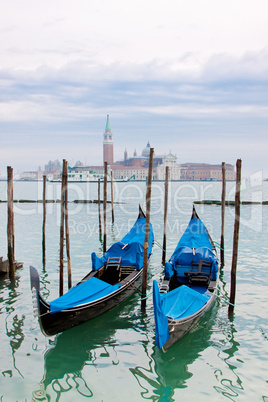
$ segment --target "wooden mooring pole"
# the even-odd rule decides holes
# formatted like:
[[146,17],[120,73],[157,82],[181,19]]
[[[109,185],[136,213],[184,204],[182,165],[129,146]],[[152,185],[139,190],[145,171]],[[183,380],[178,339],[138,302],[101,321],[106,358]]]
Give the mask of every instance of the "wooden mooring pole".
[[241,159],[238,159],[236,165],[236,182],[235,205],[235,220],[234,225],[233,248],[232,263],[231,270],[231,274],[230,297],[230,302],[228,310],[229,316],[230,318],[233,314],[235,300],[236,284],[236,273],[238,254],[239,229],[240,221],[240,200],[241,178],[241,167],[242,163]]
[[43,263],[43,267],[45,267],[46,261],[46,175],[44,175],[43,178],[43,221],[42,240],[42,249]]
[[164,211],[164,226],[163,241],[162,260],[162,265],[166,264],[165,263],[166,257],[166,241],[167,223],[167,219],[168,201],[168,191],[169,173],[169,168],[170,167],[166,166],[165,177],[165,192]]
[[108,166],[107,162],[104,162],[104,195],[103,206],[104,214],[103,212],[104,218],[104,230],[103,247],[103,253],[107,252],[106,251],[106,243],[107,239],[106,226],[106,218],[107,200],[107,174]]
[[101,210],[100,195],[100,190],[101,186],[100,183],[100,179],[98,179],[98,205],[99,221],[99,233],[101,238],[102,234],[102,230],[101,217]]
[[225,209],[226,189],[226,169],[225,162],[222,162],[222,187],[221,206],[221,240],[220,244],[221,250],[220,248],[221,265],[223,268],[224,264],[224,242],[225,222]]
[[11,280],[15,279],[15,274],[14,253],[14,220],[13,199],[13,170],[14,169],[9,166],[7,168],[8,186],[7,190],[8,200],[8,219],[7,226],[8,248],[8,252],[9,272],[9,277]]
[[63,270],[64,272],[64,228],[65,226],[66,244],[67,263],[68,269],[68,288],[70,289],[72,286],[71,262],[70,253],[69,225],[68,220],[68,162],[63,158],[62,180],[61,195],[61,211],[60,234],[60,296],[64,295],[63,294],[64,280]]
[[147,283],[148,261],[148,254],[149,242],[150,220],[151,195],[152,172],[153,166],[153,157],[154,149],[150,147],[149,166],[148,177],[146,193],[146,219],[145,232],[144,245],[143,268],[142,291],[141,309],[145,312],[146,306],[146,293]]
[[65,159],[64,166],[64,176],[65,176],[64,180],[65,184],[64,191],[64,200],[65,224],[66,244],[67,263],[68,273],[68,288],[70,289],[72,286],[72,276],[71,267],[70,246],[69,226],[68,215],[68,163]]
[[62,177],[61,196],[61,210],[60,231],[60,280],[59,295],[61,296],[63,295],[64,277],[63,273],[64,267],[64,218],[65,214],[64,213],[65,204],[64,199],[64,194],[65,196],[64,190],[65,182],[64,184],[65,177],[64,173],[65,159],[63,161]]
[[114,207],[113,192],[113,172],[112,170],[110,174],[111,176],[111,200],[112,216],[112,223],[114,223]]

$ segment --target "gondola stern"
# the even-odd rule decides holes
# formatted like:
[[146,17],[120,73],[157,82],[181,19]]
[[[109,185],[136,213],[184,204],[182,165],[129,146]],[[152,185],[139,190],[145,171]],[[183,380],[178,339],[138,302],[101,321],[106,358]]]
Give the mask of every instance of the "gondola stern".
[[38,271],[32,266],[30,266],[30,275],[31,285],[31,289],[35,288],[38,293],[40,290],[40,281]]
[[42,326],[42,319],[40,322],[40,318],[43,314],[45,312],[41,309],[48,311],[49,311],[49,304],[45,302],[40,294],[40,280],[38,272],[34,267],[30,266],[30,277],[32,294],[34,313],[35,317],[38,317],[43,334],[44,332]]
[[39,317],[40,315],[40,305],[39,300],[40,282],[39,275],[37,271],[34,267],[30,266],[30,279],[31,283],[32,299],[33,303],[34,315],[35,317]]
[[146,216],[140,204],[139,205],[139,210],[138,219],[142,218],[146,218]]

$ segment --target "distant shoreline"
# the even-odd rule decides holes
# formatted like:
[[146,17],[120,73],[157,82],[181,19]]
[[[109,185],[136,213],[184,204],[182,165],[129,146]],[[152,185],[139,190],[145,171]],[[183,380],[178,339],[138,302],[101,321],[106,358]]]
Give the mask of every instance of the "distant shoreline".
[[[195,180],[188,180],[184,179],[176,180],[169,179],[169,182],[218,182],[222,182],[222,180],[213,179]],[[113,183],[126,183],[145,182],[146,184],[146,180],[124,180],[126,181],[120,180],[113,180]],[[31,182],[42,182],[43,180],[32,179],[30,180],[15,179],[12,181],[17,182],[24,182],[26,183]],[[95,180],[91,181],[86,180],[84,181],[73,180],[75,181],[69,180],[68,179],[68,183],[97,183],[99,182]],[[46,182],[53,183],[61,183],[61,180],[49,180]],[[153,182],[165,182],[165,180],[162,180],[154,179]],[[0,178],[0,181],[5,181],[6,183],[7,179],[5,178]],[[227,180],[227,182],[235,182],[235,180]],[[104,182],[103,178],[102,180],[101,178],[100,182]],[[268,181],[268,179],[263,179],[263,181]],[[110,182],[110,180],[107,181]]]

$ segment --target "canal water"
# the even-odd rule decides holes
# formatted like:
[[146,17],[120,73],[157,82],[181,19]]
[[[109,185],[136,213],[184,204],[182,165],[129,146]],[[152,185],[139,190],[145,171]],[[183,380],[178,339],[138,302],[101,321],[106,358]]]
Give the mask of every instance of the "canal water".
[[[241,205],[241,216],[235,313],[233,319],[228,319],[228,304],[225,297],[229,295],[234,221],[234,207],[226,207],[225,244],[225,265],[221,273],[219,286],[221,294],[212,310],[206,314],[198,326],[165,354],[158,350],[155,343],[152,292],[153,278],[160,282],[163,272],[161,261],[162,249],[157,245],[162,243],[163,229],[164,183],[154,182],[152,192],[151,221],[153,225],[156,242],[148,273],[148,295],[146,312],[142,313],[140,306],[140,296],[137,292],[120,306],[91,321],[53,337],[45,337],[40,330],[38,320],[34,316],[30,286],[29,265],[35,266],[40,273],[42,293],[46,299],[51,300],[59,296],[59,237],[60,205],[55,202],[47,205],[46,248],[46,265],[42,265],[42,205],[38,203],[15,203],[15,254],[17,261],[23,262],[23,268],[16,271],[15,285],[8,278],[0,277],[0,402],[27,401],[144,401],[268,401],[268,220],[268,205]],[[100,256],[102,252],[102,240],[99,235],[98,204],[82,204],[69,202],[69,217],[73,284],[91,269],[91,254],[94,250]],[[169,203],[167,233],[167,257],[169,258],[190,219],[193,201],[205,199],[221,200],[221,182],[171,182],[169,188]],[[111,225],[111,211],[108,205],[107,243],[110,245],[125,235],[137,217],[139,202],[145,208],[145,183],[115,183],[114,193],[115,205],[115,223]],[[221,207],[217,205],[196,205],[197,212],[207,227],[214,241],[220,242],[221,220]],[[263,182],[257,174],[242,183],[242,201],[268,201],[268,182]],[[14,182],[14,200],[42,200],[42,182]],[[97,199],[97,183],[69,183],[69,200]],[[7,203],[0,203],[0,256],[7,256],[6,230],[7,222]],[[60,183],[47,183],[47,198],[53,200],[60,199]],[[235,183],[227,183],[227,200],[234,200]],[[6,182],[0,182],[0,200],[6,200]]]

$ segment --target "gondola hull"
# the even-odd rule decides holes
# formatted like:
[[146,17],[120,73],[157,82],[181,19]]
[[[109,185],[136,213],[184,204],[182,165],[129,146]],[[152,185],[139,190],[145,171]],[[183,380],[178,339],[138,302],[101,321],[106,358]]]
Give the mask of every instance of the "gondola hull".
[[[130,279],[128,283],[124,285],[116,291],[108,296],[78,307],[58,312],[51,314],[49,305],[42,297],[36,286],[32,285],[33,295],[37,304],[37,310],[40,327],[45,336],[52,336],[56,334],[67,330],[75,326],[79,325],[96,317],[117,306],[123,302],[135,292],[135,289],[139,287],[141,283],[142,274],[142,270],[139,271],[135,271],[135,275]],[[34,267],[30,267],[31,273],[32,283],[33,285],[34,278],[38,273]]]
[[193,206],[193,212],[189,224],[172,255],[169,261],[165,266],[165,276],[159,289],[157,282],[154,280],[153,292],[156,339],[157,346],[165,352],[177,342],[194,327],[196,326],[206,312],[213,306],[218,290],[217,291],[219,273],[217,253],[210,236],[201,220],[200,220]]
[[205,313],[211,308],[215,300],[216,294],[217,293],[215,290],[215,294],[211,297],[209,302],[199,311],[195,314],[184,319],[179,320],[175,320],[169,319],[168,322],[169,334],[170,338],[161,349],[165,352],[170,348],[182,338],[193,328],[197,325],[202,318]]
[[[113,244],[101,258],[97,257],[95,253],[92,253],[92,269],[77,285],[72,288],[65,294],[49,303],[44,300],[40,292],[40,281],[38,273],[34,267],[30,267],[31,288],[35,302],[36,310],[42,332],[47,336],[51,336],[69,329],[92,319],[119,305],[135,292],[141,283],[143,268],[143,258],[146,217],[140,207],[138,218],[132,228],[121,241]],[[148,262],[150,259],[153,246],[153,233],[151,224],[150,223],[149,236]]]

